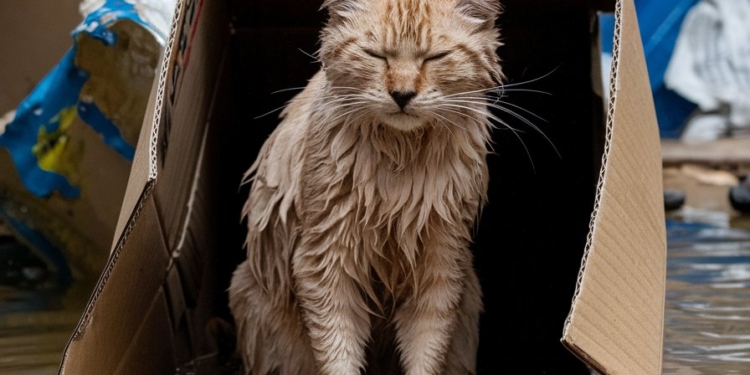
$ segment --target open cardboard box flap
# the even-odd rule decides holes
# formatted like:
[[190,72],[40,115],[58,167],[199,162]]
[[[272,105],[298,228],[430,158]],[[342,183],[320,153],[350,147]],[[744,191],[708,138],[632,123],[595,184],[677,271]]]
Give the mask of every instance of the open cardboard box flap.
[[571,311],[565,326],[562,342],[592,367],[605,374],[661,374],[666,266],[666,238],[664,222],[661,165],[659,136],[634,5],[631,0],[621,0],[617,4],[615,34],[607,124],[607,139],[598,190],[587,246]]
[[[213,299],[220,291],[215,290],[211,272],[212,260],[204,255],[217,248],[210,223],[215,220],[215,192],[206,177],[213,153],[205,151],[212,139],[208,136],[209,118],[222,122],[209,114],[227,112],[214,107],[226,103],[211,96],[224,90],[216,82],[228,82],[220,78],[228,40],[226,12],[223,1],[178,1],[158,80],[154,85],[141,132],[109,261],[64,354],[60,369],[60,374],[174,374],[181,358],[208,356],[204,361],[211,362],[213,349],[204,331],[194,332],[192,326],[205,327],[212,311]],[[179,132],[170,133],[170,124],[179,124]],[[193,360],[191,371],[201,366],[200,361]]]
[[[171,34],[140,138],[109,262],[64,354],[60,374],[211,373],[222,365],[215,344],[205,331],[224,291],[212,271],[216,249],[217,193],[211,181],[216,165],[216,138],[227,111],[228,58],[230,31],[226,1],[178,0]],[[666,248],[662,198],[660,146],[633,0],[619,0],[616,6],[617,23],[605,149],[588,241],[571,310],[564,327],[563,344],[601,374],[661,374]]]

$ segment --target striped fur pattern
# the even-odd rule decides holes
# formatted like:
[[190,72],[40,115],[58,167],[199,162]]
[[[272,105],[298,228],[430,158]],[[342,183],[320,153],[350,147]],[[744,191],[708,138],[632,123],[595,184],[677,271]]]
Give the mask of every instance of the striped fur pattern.
[[281,114],[283,119],[244,178],[253,185],[242,215],[247,223],[247,258],[234,273],[228,296],[238,332],[238,349],[247,374],[260,375],[475,374],[481,294],[469,248],[472,228],[486,197],[488,178],[486,159],[491,124],[484,93],[499,84],[503,76],[495,52],[499,45],[495,24],[500,4],[491,0],[326,0],[323,5],[331,16],[321,35],[320,57],[322,68]]

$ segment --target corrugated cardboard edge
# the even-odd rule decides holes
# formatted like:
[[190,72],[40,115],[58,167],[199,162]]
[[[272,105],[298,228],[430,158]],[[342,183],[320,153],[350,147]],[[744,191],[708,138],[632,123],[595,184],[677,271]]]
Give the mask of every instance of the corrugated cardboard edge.
[[[92,316],[99,296],[104,288],[125,244],[135,225],[140,214],[152,191],[157,178],[157,142],[167,80],[169,70],[172,65],[173,56],[172,52],[182,13],[183,1],[178,0],[176,4],[168,42],[163,54],[156,91],[155,106],[149,109],[152,113],[147,112],[144,118],[144,125],[150,125],[147,139],[143,133],[138,145],[136,158],[149,156],[148,171],[134,169],[131,173],[131,182],[129,183],[115,235],[116,240],[104,271],[101,276],[81,318],[67,345],[61,362],[60,373],[64,372],[64,366],[71,343],[77,340],[84,334]],[[148,148],[144,147],[147,140]],[[146,126],[142,130],[146,131]]]
[[[666,245],[660,168],[661,163],[657,129],[634,6],[632,0],[618,0],[616,8],[616,19],[611,73],[606,142],[588,238],[570,313],[565,323],[562,343],[578,357],[602,374],[661,374],[666,260]],[[628,170],[622,170],[624,160],[613,160],[613,151],[638,141],[644,145],[629,151]],[[645,103],[640,107],[617,108],[624,95],[636,96]],[[619,261],[626,257],[624,264],[641,272],[637,275],[624,274],[611,263]],[[623,185],[623,174],[632,177],[643,177],[643,181],[631,181],[630,185]],[[622,131],[631,136],[635,130],[640,139],[623,139]],[[640,345],[633,345],[632,334],[639,335]],[[635,160],[646,162],[640,169],[634,166]],[[644,262],[643,254],[651,257],[651,262]],[[635,199],[643,197],[647,200],[633,204]],[[637,300],[649,306],[633,304]],[[623,82],[628,78],[639,82]],[[620,196],[611,194],[614,188]],[[614,307],[605,301],[615,301]],[[629,88],[621,93],[622,86]],[[646,245],[641,249],[635,245]],[[636,186],[631,190],[622,189]],[[627,174],[635,171],[633,176]]]

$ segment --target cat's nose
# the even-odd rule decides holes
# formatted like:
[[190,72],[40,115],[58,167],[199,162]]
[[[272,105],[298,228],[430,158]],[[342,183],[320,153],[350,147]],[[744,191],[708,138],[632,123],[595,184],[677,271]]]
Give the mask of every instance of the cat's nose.
[[393,99],[399,107],[403,110],[408,103],[416,96],[416,92],[410,91],[405,92],[397,91],[393,91],[389,93]]

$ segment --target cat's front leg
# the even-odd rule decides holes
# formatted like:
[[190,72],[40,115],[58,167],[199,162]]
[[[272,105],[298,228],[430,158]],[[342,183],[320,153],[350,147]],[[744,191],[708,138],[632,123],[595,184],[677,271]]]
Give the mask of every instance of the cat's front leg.
[[403,367],[406,375],[441,375],[446,369],[446,360],[453,336],[458,325],[460,303],[466,287],[466,266],[471,260],[467,249],[458,250],[436,244],[436,246],[426,248],[415,271],[415,280],[417,284],[412,294],[399,309],[396,314],[396,334]]
[[365,346],[370,333],[370,321],[368,309],[356,281],[351,274],[346,272],[351,252],[341,246],[332,245],[322,249],[301,250],[296,253],[293,260],[293,272],[296,292],[313,349],[319,373],[323,375],[358,375],[365,364]]

